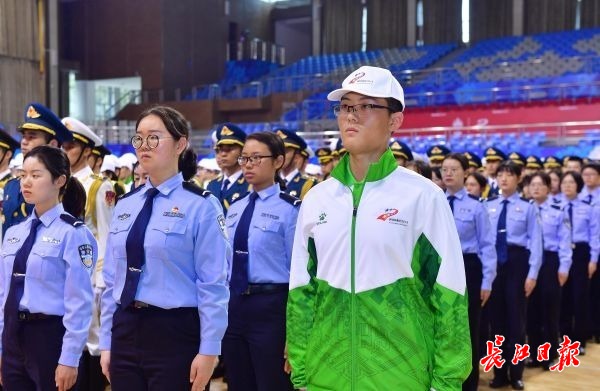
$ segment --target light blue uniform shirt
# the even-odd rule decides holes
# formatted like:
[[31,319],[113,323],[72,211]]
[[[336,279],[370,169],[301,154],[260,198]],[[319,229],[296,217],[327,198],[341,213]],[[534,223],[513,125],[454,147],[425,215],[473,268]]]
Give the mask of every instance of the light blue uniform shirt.
[[[227,284],[227,269],[231,255],[222,208],[218,200],[212,194],[206,197],[184,188],[182,174],[177,174],[156,187],[160,192],[153,201],[153,211],[146,230],[144,245],[146,260],[143,266],[135,299],[165,309],[184,307],[197,307],[200,319],[200,354],[213,355],[220,354],[222,338],[227,327],[227,310],[229,298],[229,290]],[[130,228],[137,217],[146,199],[146,191],[153,186],[148,179],[145,185],[119,200],[115,208],[110,226],[103,272],[106,288],[102,296],[100,350],[110,350],[113,315],[120,300],[126,278],[127,264],[126,241]]]
[[578,198],[584,201],[587,201],[593,204],[599,204],[600,202],[600,187],[598,187],[591,191],[585,186],[579,194]]
[[[63,316],[63,324],[66,330],[63,338],[61,354],[58,363],[66,366],[79,367],[79,360],[87,339],[92,316],[93,291],[91,281],[91,275],[98,254],[96,241],[91,232],[82,224],[76,227],[59,217],[66,212],[60,203],[40,216],[41,223],[37,231],[35,242],[28,257],[23,296],[19,304],[19,310],[42,314]],[[14,260],[17,252],[22,246],[30,232],[31,222],[37,216],[33,213],[25,221],[8,229],[5,235],[1,253],[0,270],[0,296],[2,300],[2,306],[0,310],[0,335],[4,330],[4,305],[8,297]]]
[[[248,275],[249,283],[289,283],[291,257],[296,223],[300,202],[296,200],[296,205],[281,198],[281,192],[279,184],[276,184],[258,192],[258,197],[255,202],[255,207],[248,234]],[[246,197],[231,205],[228,211],[226,223],[232,247],[233,246],[236,228],[243,213],[249,201],[249,196]]]
[[542,230],[538,220],[537,207],[529,202],[523,199],[516,193],[507,198],[500,196],[488,200],[487,205],[490,221],[494,235],[494,246],[495,244],[498,222],[503,205],[502,201],[508,199],[506,228],[507,232],[507,243],[510,245],[516,245],[525,247],[530,251],[529,262],[529,270],[527,278],[532,279],[536,279],[542,262],[543,249],[542,244]]
[[572,203],[573,207],[572,218],[572,243],[586,242],[590,244],[590,260],[597,264],[600,251],[600,208],[594,206],[578,198],[572,200],[565,199],[563,206],[568,216],[569,205]]
[[567,214],[563,207],[553,204],[550,198],[538,206],[543,235],[543,248],[547,251],[558,252],[559,258],[559,272],[567,274],[572,263],[571,235],[570,226]]
[[[497,256],[495,246],[495,240],[494,231],[491,227],[489,217],[486,209],[483,203],[467,193],[464,187],[455,194],[454,207],[453,214],[460,240],[463,253],[473,253],[478,255],[482,263],[482,272],[483,276],[481,289],[487,290],[491,290],[492,284],[496,274]],[[446,197],[451,195],[447,190]]]

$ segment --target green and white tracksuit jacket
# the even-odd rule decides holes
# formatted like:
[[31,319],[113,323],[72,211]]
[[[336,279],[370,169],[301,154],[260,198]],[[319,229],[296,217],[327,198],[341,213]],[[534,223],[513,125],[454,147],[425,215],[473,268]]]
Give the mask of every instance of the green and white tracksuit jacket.
[[461,248],[453,217],[443,192],[432,182],[411,171],[399,167],[389,149],[382,156],[379,162],[371,165],[364,181],[356,182],[349,168],[349,157],[345,156],[331,174],[331,178],[317,185],[304,198],[298,217],[292,258],[287,317],[287,335],[289,359],[293,369],[292,378],[295,388],[306,387],[309,391],[332,390],[348,391],[385,390],[460,390],[463,381],[471,371],[471,355],[464,267]]

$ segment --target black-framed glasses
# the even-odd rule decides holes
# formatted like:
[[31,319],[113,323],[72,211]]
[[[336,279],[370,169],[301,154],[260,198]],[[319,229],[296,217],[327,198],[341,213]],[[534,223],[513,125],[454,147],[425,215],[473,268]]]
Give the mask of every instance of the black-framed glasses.
[[[157,148],[160,139],[164,139],[173,138],[172,136],[168,136],[160,137],[157,135],[148,135],[145,140],[148,148],[153,149]],[[137,149],[141,148],[144,142],[144,138],[139,135],[134,135],[131,139],[131,143],[134,148]]]
[[373,109],[386,109],[392,111],[390,107],[374,104],[368,104],[360,104],[352,105],[342,104],[334,106],[333,109],[335,116],[337,117],[341,115],[346,115],[352,113],[359,116],[362,112],[367,114],[371,113]]
[[271,158],[274,156],[270,155],[262,155],[264,156],[258,155],[254,155],[250,156],[242,156],[238,157],[237,161],[240,166],[246,165],[249,162],[253,165],[259,166],[263,158]]

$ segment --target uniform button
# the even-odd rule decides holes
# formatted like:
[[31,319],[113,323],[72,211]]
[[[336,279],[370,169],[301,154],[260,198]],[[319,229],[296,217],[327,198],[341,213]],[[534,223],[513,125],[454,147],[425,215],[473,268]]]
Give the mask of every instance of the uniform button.
[[17,217],[18,216],[18,212],[14,212],[13,215],[13,217]]
[[169,232],[169,231],[168,227],[166,230],[165,228],[165,232]]

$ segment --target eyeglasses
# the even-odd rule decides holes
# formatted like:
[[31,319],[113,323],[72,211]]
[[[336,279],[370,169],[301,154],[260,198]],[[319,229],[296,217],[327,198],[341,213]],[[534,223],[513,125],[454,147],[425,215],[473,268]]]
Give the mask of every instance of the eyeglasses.
[[336,117],[349,115],[347,114],[352,113],[358,116],[362,113],[369,114],[371,113],[373,109],[386,109],[392,111],[392,109],[386,106],[379,105],[375,104],[360,104],[354,105],[340,104],[342,105],[337,105],[333,107],[334,114]]
[[[148,135],[145,140],[147,145],[149,149],[156,149],[159,144],[159,140],[162,139],[174,138],[170,136],[160,137],[156,135]],[[141,148],[145,139],[142,136],[138,135],[134,135],[131,139],[131,143],[134,148],[137,149]]]
[[238,157],[237,161],[240,166],[244,166],[245,165],[249,162],[253,165],[257,165],[256,166],[260,165],[262,158],[271,158],[274,156],[270,155],[266,155],[262,156],[258,155],[247,156],[242,156]]
[[443,168],[440,170],[442,174],[448,174],[455,175],[458,171],[460,169],[454,168]]

